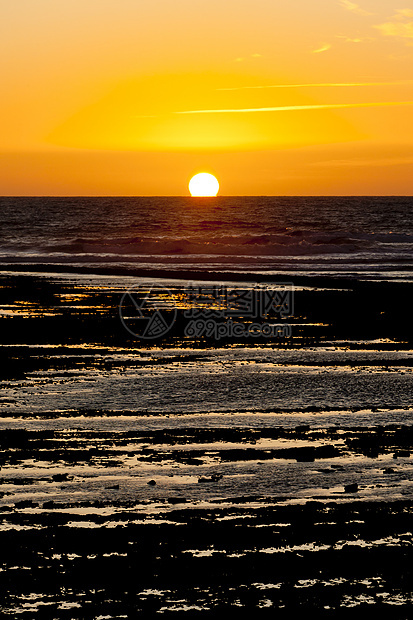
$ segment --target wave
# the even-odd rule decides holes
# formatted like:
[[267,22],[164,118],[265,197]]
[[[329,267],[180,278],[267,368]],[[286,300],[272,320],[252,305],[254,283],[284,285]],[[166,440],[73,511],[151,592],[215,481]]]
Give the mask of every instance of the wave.
[[405,234],[339,234],[299,230],[282,234],[269,234],[253,235],[249,234],[204,236],[192,235],[169,237],[165,236],[79,237],[68,239],[41,240],[37,243],[30,242],[15,244],[3,244],[3,253],[30,252],[41,254],[78,254],[97,255],[101,254],[122,256],[127,255],[136,256],[191,255],[230,256],[255,256],[282,257],[291,256],[349,254],[365,253],[369,255],[402,254],[411,254],[413,250],[413,235]]

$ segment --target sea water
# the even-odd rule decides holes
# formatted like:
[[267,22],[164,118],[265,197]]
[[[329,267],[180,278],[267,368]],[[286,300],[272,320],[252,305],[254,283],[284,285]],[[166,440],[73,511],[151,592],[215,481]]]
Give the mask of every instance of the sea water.
[[127,270],[145,269],[192,270],[226,273],[343,276],[364,279],[411,281],[413,277],[413,244],[412,197],[227,197],[205,198],[171,197],[80,197],[62,198],[42,197],[0,198],[1,236],[0,264],[33,264],[114,267]]

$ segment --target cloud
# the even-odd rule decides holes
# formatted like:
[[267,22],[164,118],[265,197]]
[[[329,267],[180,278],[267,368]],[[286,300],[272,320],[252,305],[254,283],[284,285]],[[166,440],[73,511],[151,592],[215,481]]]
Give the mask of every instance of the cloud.
[[[252,58],[261,58],[262,56],[263,55],[258,53],[254,53],[249,56]],[[246,60],[246,58],[244,57],[239,57],[234,59],[235,62],[242,62]]]
[[391,36],[400,38],[404,38],[408,39],[413,38],[413,22],[404,23],[400,22],[387,22],[383,24],[372,26],[377,29],[385,36]]
[[413,164],[413,157],[397,157],[393,158],[369,159],[353,159],[331,160],[307,163],[308,166],[323,167],[333,167],[337,166],[341,167],[380,166],[407,165]]
[[366,82],[344,83],[315,83],[293,84],[285,84],[263,85],[233,87],[221,88],[215,89],[218,91],[232,91],[256,89],[279,89],[315,87],[355,87],[378,86],[395,86],[413,84],[413,80],[405,80],[403,81],[377,82]]
[[329,44],[325,44],[320,48],[312,51],[312,53],[320,53],[328,50],[331,49],[331,45]]
[[406,106],[413,105],[413,101],[404,101],[400,102],[377,102],[363,103],[341,104],[322,104],[310,105],[288,106],[253,108],[217,109],[195,110],[178,111],[173,114],[217,114],[240,113],[274,112],[296,111],[311,110],[334,109],[354,108],[375,107],[402,106]]
[[376,37],[366,36],[360,36],[352,37],[345,35],[335,35],[335,38],[340,39],[347,43],[355,43],[370,42],[375,41],[378,39]]
[[344,39],[345,42],[352,43],[359,43],[366,40],[366,38],[351,38],[344,35],[336,35],[336,38],[343,39]]
[[413,17],[413,10],[411,9],[405,8],[407,9],[400,9],[396,11],[396,13],[395,17],[399,19],[401,19],[404,17]]
[[373,15],[373,14],[365,10],[360,7],[355,3],[354,3],[349,0],[340,0],[340,3],[342,7],[350,11],[359,15],[370,16],[368,15]]
[[399,9],[390,21],[377,25],[372,26],[381,32],[382,36],[387,36],[405,39],[408,45],[412,45],[412,42],[408,41],[408,39],[413,39],[413,21],[408,22],[406,19],[413,17],[413,10],[409,9]]

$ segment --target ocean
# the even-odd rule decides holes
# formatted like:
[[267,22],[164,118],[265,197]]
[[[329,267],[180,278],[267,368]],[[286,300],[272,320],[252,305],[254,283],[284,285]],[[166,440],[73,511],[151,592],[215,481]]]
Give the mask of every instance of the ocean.
[[221,197],[209,199],[178,198],[2,198],[0,273],[0,605],[2,617],[71,618],[217,618],[229,610],[234,619],[301,616],[352,620],[371,616],[406,619],[411,616],[413,484],[413,331],[410,305],[413,269],[412,199],[400,197]]
[[38,198],[0,198],[0,208],[2,216],[0,264],[53,265],[115,267],[120,271],[129,272],[141,269],[214,272],[247,274],[322,275],[335,277],[340,276],[369,280],[413,281],[413,200],[409,197],[236,197],[198,198],[176,197],[124,198]]

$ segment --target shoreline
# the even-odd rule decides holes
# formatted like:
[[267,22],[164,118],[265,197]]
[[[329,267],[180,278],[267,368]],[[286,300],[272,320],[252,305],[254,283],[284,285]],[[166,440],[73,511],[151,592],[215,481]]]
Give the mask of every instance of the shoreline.
[[199,269],[182,269],[118,267],[106,267],[77,265],[76,266],[44,263],[0,263],[0,274],[34,274],[91,275],[117,277],[149,278],[186,281],[231,282],[246,282],[290,284],[301,286],[311,286],[325,288],[331,287],[336,289],[338,284],[355,287],[374,285],[394,286],[409,286],[413,284],[413,280],[405,280],[387,279],[379,280],[364,278],[362,273],[350,277],[338,274],[333,276],[315,274],[309,275],[297,274],[293,270],[289,273],[280,272],[276,274],[262,271],[258,273],[234,271]]

